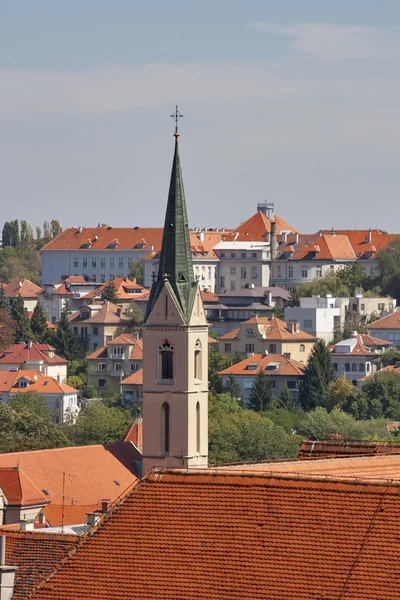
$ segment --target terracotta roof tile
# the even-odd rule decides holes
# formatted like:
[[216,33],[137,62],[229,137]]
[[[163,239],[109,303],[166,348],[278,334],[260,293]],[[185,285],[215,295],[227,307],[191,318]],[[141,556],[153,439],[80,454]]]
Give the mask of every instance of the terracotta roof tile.
[[[114,278],[112,281],[115,288],[115,295],[118,300],[140,301],[144,301],[149,298],[150,291],[143,286],[136,283],[136,280],[130,280],[127,276],[122,278]],[[96,298],[100,298],[104,290],[108,284],[106,283],[99,286],[82,297],[82,300],[86,300]]]
[[400,329],[400,311],[395,312],[390,314],[372,323],[367,326],[368,330],[392,329]]
[[[218,373],[221,375],[227,375],[231,374],[236,375],[244,375],[251,376],[255,375],[262,370],[266,372],[267,375],[280,376],[284,375],[303,376],[305,367],[303,364],[292,359],[289,359],[282,355],[278,354],[270,354],[266,355],[262,354],[255,354],[231,366]],[[277,367],[272,370],[267,369],[273,365]]]
[[291,259],[310,260],[355,260],[356,256],[350,243],[347,236],[343,235],[323,235],[318,237],[312,242],[303,246],[300,250],[293,255]]
[[142,452],[143,450],[143,421],[135,421],[130,427],[126,433],[123,440],[125,442],[130,442],[134,443],[137,448]]
[[105,301],[98,310],[93,316],[86,319],[82,319],[81,316],[80,311],[73,312],[69,317],[70,322],[100,323],[109,324],[116,324],[128,321],[129,317],[122,313],[120,307],[113,303],[109,301]]
[[[265,216],[263,212],[259,211],[239,226],[235,231],[239,234],[238,241],[266,241],[266,233],[270,233],[271,229],[271,220]],[[296,232],[298,231],[280,217],[275,214],[274,219],[276,223],[276,233],[280,234],[282,230]]]
[[121,385],[143,385],[143,369],[140,369],[135,372],[131,374],[123,380],[121,381]]
[[81,232],[76,228],[70,228],[65,230],[58,236],[42,248],[42,252],[50,250],[68,250],[80,249],[87,239],[91,242],[91,246],[86,250],[89,252],[93,250],[109,249],[110,243],[117,238],[119,243],[116,251],[126,249],[132,249],[145,238],[146,242],[145,248],[149,249],[153,246],[159,248],[161,244],[163,228],[123,228],[101,227],[99,228],[82,228]]
[[13,280],[5,286],[4,285],[6,296],[10,298],[15,298],[20,295],[26,299],[30,298],[37,299],[38,295],[44,290],[32,282],[26,279],[17,279]]
[[398,541],[398,524],[400,509],[399,487],[335,481],[210,471],[200,472],[152,472],[68,558],[52,577],[34,595],[35,600],[108,600],[115,598],[174,600],[262,600],[291,599],[392,600],[400,596],[400,547]]
[[55,352],[54,348],[46,344],[33,343],[31,348],[29,348],[29,343],[22,342],[15,344],[4,350],[0,354],[0,364],[23,364],[27,359],[34,360],[43,361],[44,364],[65,364],[69,362],[55,353],[53,357],[48,355],[49,352]]
[[240,331],[240,328],[237,328],[223,335],[218,338],[220,340],[230,340],[238,338],[238,335]]
[[[0,393],[8,393],[12,394],[29,392],[33,391],[42,394],[59,394],[60,392],[65,393],[77,393],[77,390],[65,384],[58,383],[57,380],[51,377],[43,375],[40,371],[36,370],[22,369],[24,370],[12,371],[0,371]],[[28,383],[27,387],[20,387],[18,382],[22,379],[26,379]]]
[[376,442],[365,442],[329,441],[320,441],[304,440],[301,445],[299,457],[299,460],[315,460],[329,458],[338,458],[356,456],[369,456],[379,454],[389,455],[394,454],[400,454],[400,443]]
[[47,504],[47,500],[44,494],[36,487],[25,473],[17,466],[15,467],[4,467],[0,468],[0,487],[7,499],[8,504],[24,505]]

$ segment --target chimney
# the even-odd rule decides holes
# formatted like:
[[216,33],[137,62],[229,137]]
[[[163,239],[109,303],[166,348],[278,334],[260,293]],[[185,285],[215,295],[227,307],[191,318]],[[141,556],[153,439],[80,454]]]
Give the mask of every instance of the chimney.
[[101,509],[102,513],[107,513],[109,509],[110,503],[110,499],[102,499],[101,502]]
[[32,520],[22,519],[20,522],[20,531],[25,531],[23,532],[29,531],[33,531],[34,529],[34,521]]
[[46,517],[45,517],[44,513],[40,513],[38,517],[38,520],[39,524],[44,525],[45,525],[46,521]]
[[31,340],[28,340],[28,348],[29,350],[32,349],[33,343]]
[[300,331],[300,323],[296,321],[297,322],[291,322],[287,324],[287,327],[288,331],[292,334],[301,332]]
[[368,244],[371,244],[372,242],[372,231],[370,227],[368,231],[368,236],[367,241],[368,239]]
[[287,240],[287,232],[281,232],[281,239],[283,244],[286,244]]
[[92,513],[87,513],[87,525],[91,527],[92,526],[96,525],[99,521],[101,514],[101,512],[90,512]]
[[0,534],[0,600],[10,600],[14,593],[14,582],[15,574],[17,567],[13,566],[9,566],[5,565],[6,549],[6,536]]
[[271,250],[271,257],[273,260],[276,256],[276,249],[277,245],[276,236],[276,223],[275,221],[271,221],[271,240],[270,244]]
[[295,244],[298,244],[299,242],[299,235],[297,231],[295,234]]
[[331,231],[331,235],[334,236],[336,235],[335,232],[334,228],[332,228]]
[[198,238],[200,242],[204,242],[204,231],[203,233],[202,231],[198,233]]

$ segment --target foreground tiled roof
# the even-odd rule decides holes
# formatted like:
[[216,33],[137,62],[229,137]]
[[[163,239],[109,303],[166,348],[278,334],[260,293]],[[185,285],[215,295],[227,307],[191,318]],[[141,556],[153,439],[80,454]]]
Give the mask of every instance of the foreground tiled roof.
[[108,600],[112,599],[149,600],[261,600],[393,600],[400,596],[400,546],[398,538],[400,499],[399,486],[268,476],[257,473],[160,471],[151,473],[69,557],[53,576],[34,595],[35,600]]
[[348,456],[369,456],[377,454],[382,455],[400,454],[400,443],[374,442],[367,442],[359,441],[355,442],[337,441],[320,441],[304,440],[301,445],[299,457],[299,460],[317,460],[323,458],[340,458]]
[[142,452],[143,450],[143,422],[137,420],[132,424],[126,433],[123,440],[125,442],[130,442],[134,443],[137,448]]
[[12,298],[16,298],[17,296],[21,296],[26,299],[37,299],[38,296],[43,290],[38,286],[32,282],[26,279],[16,279],[4,286],[5,292],[7,297]]
[[367,325],[367,329],[370,330],[393,329],[400,329],[400,310],[390,314],[372,323]]
[[[304,374],[305,366],[299,362],[279,354],[255,354],[225,369],[218,374],[223,375],[240,375],[253,376],[257,374],[258,372],[263,371],[268,375],[275,376],[303,376]],[[268,370],[272,365],[276,365],[277,368],[273,370]]]
[[65,557],[72,551],[79,541],[79,536],[46,533],[26,532],[18,532],[2,531],[1,534],[6,536],[6,564],[18,567],[16,571],[13,600],[25,600],[29,595],[32,589],[49,576]]
[[62,473],[66,472],[65,487],[65,494],[66,502],[70,505],[99,505],[102,499],[108,499],[113,502],[130,486],[137,481],[135,462],[141,456],[130,443],[119,442],[115,444],[60,448],[45,450],[0,454],[0,467],[16,467],[18,464],[30,480],[45,497],[50,502],[61,507],[63,494],[63,478]]
[[67,360],[55,354],[51,357],[46,353],[53,351],[54,353],[54,348],[46,344],[33,343],[29,349],[29,343],[21,342],[23,343],[18,343],[11,346],[0,353],[0,364],[21,364],[27,360],[27,359],[41,361],[45,364],[67,364]]
[[14,467],[0,467],[0,488],[4,494],[9,505],[27,505],[46,504],[48,501],[43,492],[38,489],[18,465]]

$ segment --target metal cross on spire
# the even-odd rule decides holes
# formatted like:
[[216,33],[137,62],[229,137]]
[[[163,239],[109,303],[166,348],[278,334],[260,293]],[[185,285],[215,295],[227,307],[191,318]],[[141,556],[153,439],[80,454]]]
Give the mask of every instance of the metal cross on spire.
[[179,135],[178,130],[178,125],[179,119],[183,117],[178,108],[178,105],[176,105],[176,108],[174,113],[169,116],[175,120],[175,132],[174,134],[176,138],[176,140]]

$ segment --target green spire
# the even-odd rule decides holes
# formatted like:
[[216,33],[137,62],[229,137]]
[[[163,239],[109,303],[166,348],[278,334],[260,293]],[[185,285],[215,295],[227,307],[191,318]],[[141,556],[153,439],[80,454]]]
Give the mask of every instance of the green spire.
[[175,295],[184,317],[188,320],[194,297],[195,283],[186,207],[178,144],[179,134],[175,131],[175,149],[172,168],[163,237],[159,261],[158,277],[152,287],[146,314],[146,321],[166,280],[168,281]]

